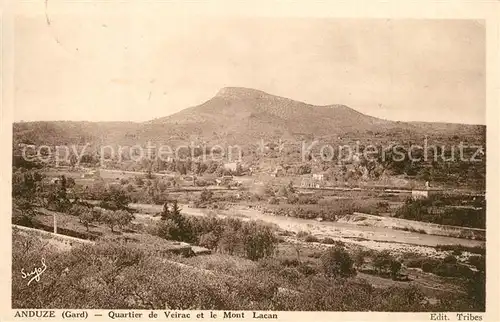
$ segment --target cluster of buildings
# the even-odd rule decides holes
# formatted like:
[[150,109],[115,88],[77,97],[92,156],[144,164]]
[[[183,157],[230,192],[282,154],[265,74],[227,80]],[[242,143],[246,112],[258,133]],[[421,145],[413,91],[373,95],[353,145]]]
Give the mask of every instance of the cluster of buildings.
[[314,174],[310,177],[306,177],[302,179],[300,186],[302,188],[320,188],[324,187],[324,174]]

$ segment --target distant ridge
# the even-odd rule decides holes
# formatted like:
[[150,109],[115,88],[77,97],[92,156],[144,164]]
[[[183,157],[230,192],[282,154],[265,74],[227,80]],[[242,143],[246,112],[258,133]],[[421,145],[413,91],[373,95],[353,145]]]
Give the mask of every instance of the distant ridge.
[[390,137],[397,133],[411,134],[417,138],[429,135],[439,136],[468,135],[485,135],[485,126],[421,122],[399,122],[386,120],[363,114],[347,106],[336,104],[324,106],[317,106],[270,94],[260,90],[241,87],[223,87],[211,99],[199,105],[188,108],[169,116],[142,123],[122,122],[26,122],[14,124],[14,139],[35,141],[41,143],[60,141],[92,141],[121,144],[128,143],[135,144],[148,141],[167,141],[173,138],[179,141],[203,140],[211,143],[224,142],[253,143],[262,138],[269,139],[281,138],[292,139],[307,137],[336,137],[359,134],[378,135]]

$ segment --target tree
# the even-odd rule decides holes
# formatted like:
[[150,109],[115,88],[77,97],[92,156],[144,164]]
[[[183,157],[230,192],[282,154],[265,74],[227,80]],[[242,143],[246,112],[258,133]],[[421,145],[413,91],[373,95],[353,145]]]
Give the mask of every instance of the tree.
[[163,204],[163,209],[160,215],[161,215],[161,220],[167,220],[170,216],[170,211],[168,207],[168,201]]
[[269,226],[256,223],[257,222],[251,221],[253,222],[245,222],[241,228],[243,238],[242,238],[245,251],[246,257],[252,260],[257,260],[266,257],[270,256],[274,253],[275,247],[277,240],[272,230]]
[[392,256],[388,250],[383,250],[385,251],[380,252],[375,256],[373,261],[373,265],[379,273],[386,274],[390,274],[393,279],[399,274],[402,264]]
[[236,166],[236,169],[234,174],[236,175],[234,176],[241,176],[243,172],[243,169],[240,163],[239,162]]
[[129,191],[129,193],[134,191],[134,188],[132,184],[127,184],[126,188],[125,188],[128,193]]
[[160,237],[167,240],[179,240],[177,239],[180,234],[179,230],[179,226],[172,220],[170,219],[166,219],[166,220],[159,222],[156,227],[156,235]]
[[135,184],[138,186],[143,186],[144,184],[144,179],[140,176],[135,176],[134,179]]
[[285,185],[281,186],[278,190],[276,194],[276,196],[282,197],[286,197],[288,195],[288,191],[287,186],[283,186]]
[[126,215],[121,211],[104,210],[101,215],[101,216],[100,220],[104,223],[110,228],[113,233],[114,231],[114,227],[118,226],[118,225],[122,227],[131,221],[131,220],[128,213],[127,217],[125,217]]
[[230,255],[234,255],[238,250],[242,248],[242,243],[241,234],[237,231],[226,227],[218,241],[218,249],[222,252]]
[[117,225],[122,229],[131,223],[131,222],[134,218],[134,216],[130,213],[128,211],[122,210],[118,210],[116,211],[115,212],[116,219],[117,221]]
[[476,267],[479,271],[484,272],[486,267],[486,265],[485,256],[481,256],[483,255],[479,256],[473,256],[469,257],[468,261],[469,263],[470,264]]
[[399,274],[402,266],[401,262],[398,261],[394,259],[390,261],[390,270],[392,278],[395,279]]
[[175,166],[176,166],[176,170],[182,175],[186,175],[187,173],[187,171],[185,163],[181,161],[177,160]]
[[200,236],[198,244],[199,245],[203,247],[205,247],[209,249],[216,249],[219,241],[219,238],[213,233],[215,232],[210,232]]
[[115,187],[111,186],[103,192],[102,200],[100,204],[100,207],[111,210],[124,210],[128,209],[128,205],[131,201],[131,197],[124,192],[120,187]]
[[66,184],[67,188],[73,188],[76,184],[75,180],[73,179],[75,178],[70,177],[66,179],[68,180],[67,181]]
[[89,226],[94,220],[94,214],[92,210],[86,207],[82,207],[85,208],[82,212],[79,213],[79,217],[80,221],[83,225],[85,225],[87,231],[89,231]]
[[173,220],[178,223],[182,221],[184,221],[184,217],[181,214],[181,210],[176,199],[172,203],[172,207],[170,215]]
[[326,251],[321,258],[321,262],[324,273],[326,276],[335,278],[340,277],[350,277],[355,275],[356,271],[353,266],[354,263],[347,251],[343,247],[339,246],[336,246]]
[[189,221],[185,219],[183,215],[181,214],[181,210],[176,200],[173,200],[171,210],[165,202],[163,210],[161,214],[161,221],[157,225],[157,231],[159,232],[159,236],[166,239],[178,240],[179,241],[192,242],[193,238],[192,228]]
[[[13,211],[13,223],[16,224],[28,227],[33,227],[33,219],[35,215],[35,209],[31,201],[25,198],[16,198],[13,200],[14,208],[18,210],[18,212]],[[17,213],[20,212],[20,216],[18,216]]]
[[365,252],[361,250],[360,250],[356,252],[354,256],[354,262],[356,266],[358,269],[362,267],[365,262]]
[[212,191],[205,188],[204,188],[202,192],[201,191],[200,200],[201,203],[205,203],[210,202],[213,196],[213,192]]

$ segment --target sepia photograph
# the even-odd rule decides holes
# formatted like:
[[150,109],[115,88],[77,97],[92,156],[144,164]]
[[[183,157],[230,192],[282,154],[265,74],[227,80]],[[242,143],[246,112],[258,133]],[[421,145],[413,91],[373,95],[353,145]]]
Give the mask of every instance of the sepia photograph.
[[[246,15],[204,15],[156,10],[134,14],[118,11],[60,11],[48,0],[38,5],[44,10],[13,16],[13,66],[12,154],[11,175],[11,307],[17,317],[32,317],[27,309],[108,310],[103,316],[109,319],[145,317],[141,310],[160,310],[160,318],[188,318],[190,310],[218,310],[218,319],[277,319],[280,311],[337,312],[429,312],[429,320],[447,320],[446,312],[455,320],[480,320],[486,309],[486,139],[487,135],[486,62],[487,23],[480,19],[428,19]],[[85,313],[64,312],[62,318],[83,318]]]

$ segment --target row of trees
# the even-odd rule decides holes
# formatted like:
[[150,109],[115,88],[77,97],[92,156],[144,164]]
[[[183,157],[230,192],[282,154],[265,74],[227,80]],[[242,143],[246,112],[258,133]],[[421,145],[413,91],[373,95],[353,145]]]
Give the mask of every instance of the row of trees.
[[182,241],[196,244],[225,254],[242,256],[254,260],[270,256],[273,254],[277,243],[277,239],[272,228],[266,225],[255,222],[256,221],[246,222],[232,218],[221,219],[214,216],[206,217],[186,217],[181,214],[181,210],[178,205],[174,200],[171,204],[165,203],[163,210],[160,214],[161,219],[152,233],[165,239]]
[[134,218],[133,214],[127,211],[123,210],[114,210],[106,209],[98,207],[90,207],[78,204],[74,204],[71,208],[69,212],[70,215],[77,216],[82,224],[86,227],[87,231],[89,231],[89,226],[95,223],[102,223],[106,225],[114,232],[114,228],[118,226],[120,229],[124,229],[128,225],[129,225]]
[[471,208],[449,207],[437,206],[435,198],[413,200],[409,197],[402,206],[395,212],[395,217],[418,221],[430,222],[438,224],[468,227],[486,229],[486,207],[476,208]]

